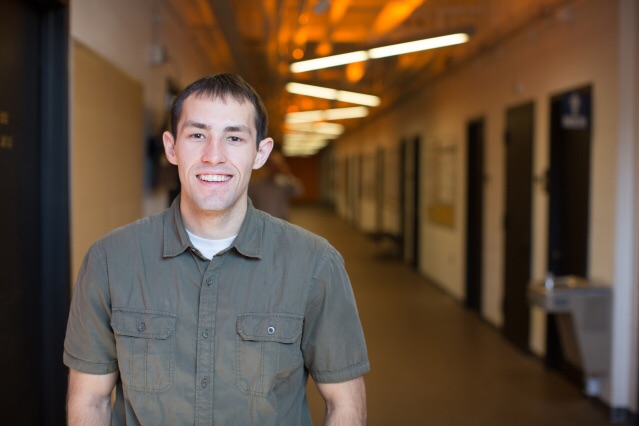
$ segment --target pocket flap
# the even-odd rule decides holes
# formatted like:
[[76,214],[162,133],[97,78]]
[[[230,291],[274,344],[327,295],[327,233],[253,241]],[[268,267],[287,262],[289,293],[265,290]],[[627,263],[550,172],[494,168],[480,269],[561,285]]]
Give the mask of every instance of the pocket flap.
[[115,334],[143,338],[166,339],[174,332],[176,319],[175,315],[153,311],[143,310],[132,310],[113,308],[111,324]]
[[293,343],[301,336],[303,324],[303,316],[291,314],[279,313],[247,313],[247,314],[237,314],[237,332],[244,340],[257,341],[270,341],[284,343]]

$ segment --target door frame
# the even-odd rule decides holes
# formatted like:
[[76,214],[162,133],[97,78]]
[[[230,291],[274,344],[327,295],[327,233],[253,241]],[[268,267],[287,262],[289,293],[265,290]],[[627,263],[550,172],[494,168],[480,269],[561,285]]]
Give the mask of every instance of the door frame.
[[[34,180],[11,179],[12,170],[7,168],[5,201],[14,203],[22,219],[6,217],[5,226],[21,226],[19,222],[29,220],[29,226],[20,228],[18,237],[11,240],[12,271],[5,276],[5,285],[13,287],[12,298],[5,302],[22,313],[19,324],[7,322],[4,326],[20,328],[20,332],[29,334],[28,351],[24,356],[29,368],[14,365],[6,375],[4,386],[15,398],[23,399],[22,389],[12,385],[14,379],[28,386],[28,399],[3,411],[7,422],[17,424],[32,421],[36,424],[51,425],[64,424],[66,420],[65,405],[68,371],[61,361],[70,297],[70,247],[68,89],[68,60],[69,14],[67,2],[62,0],[10,0],[2,3],[6,16],[12,17],[8,42],[16,46],[12,63],[15,68],[9,69],[3,84],[12,85],[12,91],[5,100],[3,125],[0,129],[5,138],[13,138],[13,144],[0,153],[20,168],[29,168]],[[12,404],[13,397],[2,398],[3,404]],[[34,67],[27,63],[25,56],[39,65]],[[9,346],[14,335],[5,334]],[[26,96],[33,105],[21,104]],[[31,133],[28,138],[22,136],[27,130]],[[15,338],[24,341],[25,334]],[[20,416],[13,421],[11,415]]]

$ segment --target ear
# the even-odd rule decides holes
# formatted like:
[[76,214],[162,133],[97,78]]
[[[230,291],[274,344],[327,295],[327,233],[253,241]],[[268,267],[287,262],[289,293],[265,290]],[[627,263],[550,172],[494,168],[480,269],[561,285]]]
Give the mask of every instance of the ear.
[[272,138],[266,138],[260,142],[255,160],[254,159],[253,169],[258,169],[262,167],[265,163],[269,156],[274,146],[274,142]]
[[175,152],[175,141],[173,136],[170,132],[166,131],[163,134],[163,143],[165,151],[165,154],[169,162],[174,165],[177,165],[177,160]]

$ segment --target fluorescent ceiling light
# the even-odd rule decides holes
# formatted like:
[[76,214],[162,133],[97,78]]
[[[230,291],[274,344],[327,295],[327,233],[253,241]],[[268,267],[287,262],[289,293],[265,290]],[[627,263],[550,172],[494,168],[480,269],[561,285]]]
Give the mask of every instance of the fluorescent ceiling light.
[[328,141],[293,141],[289,141],[285,139],[283,145],[283,146],[291,148],[295,148],[302,147],[309,148],[320,149],[328,145]]
[[346,91],[338,91],[337,98],[338,101],[346,102],[374,107],[379,105],[381,102],[380,98],[376,96]]
[[331,135],[329,136],[325,135],[310,133],[312,134],[288,133],[284,135],[284,141],[300,141],[304,142],[309,141],[325,141],[335,139],[339,136]]
[[374,107],[379,105],[381,101],[379,97],[371,95],[316,86],[291,82],[286,85],[286,90],[291,93],[315,97],[352,103]]
[[315,154],[324,147],[310,147],[292,146],[288,146],[284,145],[282,148],[282,153],[286,156],[299,156],[303,157],[310,156]]
[[333,100],[337,98],[338,90],[334,89],[304,84],[291,82],[286,85],[286,90],[290,93],[316,97]]
[[301,149],[312,150],[318,150],[323,148],[327,146],[329,144],[326,142],[317,142],[313,143],[309,143],[307,144],[301,143],[285,143],[281,146],[284,148],[293,149],[303,150]]
[[285,119],[285,123],[304,123],[309,122],[320,121],[324,119],[323,111],[319,110],[312,110],[314,111],[295,112],[286,114]]
[[341,108],[324,110],[326,120],[335,120],[355,118],[359,118],[364,117],[368,115],[368,108],[363,106],[359,107]]
[[330,56],[326,57],[293,63],[290,68],[292,73],[298,73],[318,69],[332,67],[346,64],[354,62],[358,62],[367,60],[369,56],[367,52],[363,51],[354,52],[343,54]]
[[469,35],[465,33],[459,33],[409,42],[392,45],[371,49],[367,51],[361,51],[309,60],[292,63],[290,67],[291,72],[296,73],[331,67],[373,59],[409,53],[465,43],[469,40]]
[[337,120],[353,118],[360,118],[368,115],[368,108],[363,106],[358,107],[342,108],[333,109],[308,111],[300,112],[288,113],[285,118],[285,123],[302,123],[329,120]]
[[309,123],[288,123],[285,129],[294,131],[307,132],[319,133],[319,134],[339,136],[343,133],[345,129],[343,125],[338,123],[318,122],[313,122]]
[[339,136],[331,136],[316,134],[284,134],[284,141],[300,141],[304,142],[309,141],[324,141],[336,139]]
[[372,49],[368,51],[369,56],[373,59],[404,54],[409,53],[437,48],[442,47],[460,44],[467,42],[469,38],[468,34],[462,33],[455,34],[404,43],[381,47]]

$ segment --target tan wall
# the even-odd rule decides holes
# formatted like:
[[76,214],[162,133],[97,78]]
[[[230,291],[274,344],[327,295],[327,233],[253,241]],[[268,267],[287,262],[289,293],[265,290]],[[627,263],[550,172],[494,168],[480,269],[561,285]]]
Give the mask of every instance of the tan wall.
[[[83,0],[70,2],[70,32],[73,40],[81,43],[136,80],[143,86],[144,107],[143,126],[145,137],[157,137],[164,130],[168,110],[167,97],[169,82],[179,90],[198,78],[210,73],[222,71],[213,69],[211,64],[193,42],[192,33],[185,31],[179,14],[173,13],[167,3],[151,0]],[[164,185],[158,185],[154,187],[146,186],[144,196],[144,215],[160,212],[169,202],[169,188]],[[155,66],[151,61],[151,53],[154,16],[154,10],[164,3],[158,37],[161,45],[165,47],[168,62]]]
[[73,44],[72,59],[72,92],[71,129],[72,139],[71,229],[72,271],[74,279],[87,250],[94,241],[109,231],[141,217],[143,212],[143,157],[144,153],[143,122],[143,90],[141,84],[77,41]]

